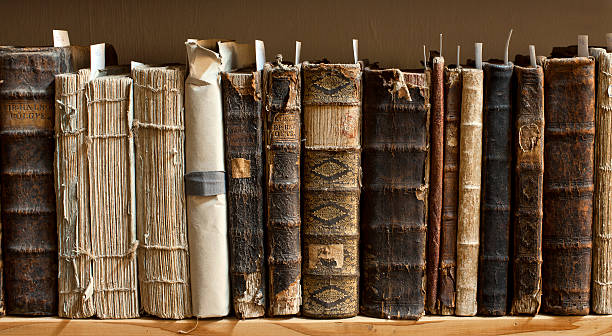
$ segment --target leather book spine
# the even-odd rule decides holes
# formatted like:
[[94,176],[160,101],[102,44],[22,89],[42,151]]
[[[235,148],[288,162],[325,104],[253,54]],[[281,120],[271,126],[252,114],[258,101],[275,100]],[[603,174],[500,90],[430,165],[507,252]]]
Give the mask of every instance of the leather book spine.
[[478,293],[478,313],[482,315],[501,316],[506,314],[508,285],[510,219],[512,155],[512,107],[510,93],[513,70],[513,64],[499,64],[485,63],[483,68],[484,74],[483,151],[481,217]]
[[513,296],[511,314],[517,314],[536,315],[539,310],[541,302],[542,282],[541,272],[542,258],[543,180],[544,164],[544,74],[541,66],[533,67],[523,67],[515,66],[515,110],[514,147],[515,159],[514,170],[515,174],[513,184],[514,194],[512,210],[513,214]]
[[230,275],[233,305],[236,316],[241,319],[264,316],[266,307],[265,286],[266,282],[264,250],[264,205],[263,182],[262,105],[261,72],[221,74],[222,83],[225,138],[225,163],[227,170],[228,227],[230,246]]
[[368,204],[361,209],[362,257],[361,312],[368,316],[391,319],[419,319],[425,312],[425,285],[428,178],[429,104],[429,73],[406,73],[396,69],[380,70],[366,70],[363,74],[363,151],[362,155],[363,183],[362,204]]
[[0,54],[0,100],[0,150],[2,161],[0,168],[2,191],[1,220],[3,227],[4,290],[7,313],[23,315],[57,315],[57,293],[58,263],[56,210],[53,165],[54,157],[54,75],[71,71],[70,48],[30,48],[0,47]]
[[431,74],[431,119],[429,148],[430,146],[430,167],[429,180],[427,238],[427,262],[426,309],[428,314],[439,314],[439,308],[436,303],[437,299],[440,259],[440,235],[442,218],[443,180],[444,128],[444,57],[435,57],[433,60]]
[[543,185],[544,209],[542,248],[543,257],[542,274],[543,283],[542,312],[563,315],[588,315],[590,300],[594,176],[595,97],[595,67],[593,58],[576,57],[560,59],[548,59],[544,60],[545,126],[544,170]]
[[440,260],[438,290],[438,312],[442,315],[454,315],[455,311],[456,250],[457,244],[458,189],[459,153],[459,125],[461,113],[462,81],[460,69],[452,69],[446,68],[444,75],[444,100],[445,104],[444,115],[444,123],[443,184],[442,217],[442,222],[440,236]]
[[268,252],[269,298],[269,306],[268,311],[271,316],[291,315],[299,313],[302,301],[301,274],[302,253],[301,248],[300,186],[301,116],[301,89],[300,66],[286,66],[282,64],[265,64],[264,69],[264,114],[266,153],[266,193],[267,221],[266,230]]
[[483,71],[476,69],[462,69],[462,97],[460,131],[460,152],[458,193],[459,191],[457,237],[456,304],[455,313],[459,316],[472,316],[476,314],[477,308],[477,289],[480,218],[481,184],[483,110]]
[[609,265],[612,257],[612,200],[610,196],[612,192],[612,53],[603,52],[599,53],[597,74],[598,78],[597,87],[597,95],[595,149],[595,168],[596,166],[594,205],[593,249],[592,311],[598,314],[612,314],[612,269]]
[[304,64],[302,66],[303,81],[304,135],[303,178],[302,182],[303,198],[303,304],[302,311],[305,316],[320,318],[338,318],[355,316],[358,312],[359,266],[359,203],[361,180],[361,69],[359,64]]

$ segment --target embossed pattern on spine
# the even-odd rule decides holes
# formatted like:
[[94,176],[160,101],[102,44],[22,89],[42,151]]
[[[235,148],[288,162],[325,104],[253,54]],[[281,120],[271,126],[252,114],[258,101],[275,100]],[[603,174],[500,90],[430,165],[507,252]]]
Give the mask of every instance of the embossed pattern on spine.
[[425,283],[428,177],[429,73],[406,73],[396,69],[382,70],[366,70],[363,75],[363,185],[362,204],[367,205],[361,208],[362,248],[361,312],[369,316],[392,319],[418,319],[424,314],[425,302]]

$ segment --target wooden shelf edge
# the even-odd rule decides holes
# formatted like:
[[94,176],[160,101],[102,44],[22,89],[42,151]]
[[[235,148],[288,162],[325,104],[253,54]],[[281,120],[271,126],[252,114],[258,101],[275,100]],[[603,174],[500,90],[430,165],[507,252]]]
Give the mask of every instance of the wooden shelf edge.
[[[328,320],[319,320],[294,317],[284,319],[268,318],[244,320],[237,320],[233,318],[215,319],[201,319],[197,321],[197,327],[189,335],[246,335],[250,336],[289,335],[403,335],[407,334],[416,335],[510,335],[514,334],[533,335],[554,331],[558,334],[612,334],[612,316],[555,316],[539,315],[535,317],[452,317],[426,316],[418,321],[386,320],[360,316],[348,319]],[[179,330],[189,330],[196,326],[196,319],[191,319],[174,321],[151,318],[116,320],[84,319],[65,319],[54,317],[41,317],[37,318],[8,316],[0,318],[0,335],[153,335],[176,335]]]

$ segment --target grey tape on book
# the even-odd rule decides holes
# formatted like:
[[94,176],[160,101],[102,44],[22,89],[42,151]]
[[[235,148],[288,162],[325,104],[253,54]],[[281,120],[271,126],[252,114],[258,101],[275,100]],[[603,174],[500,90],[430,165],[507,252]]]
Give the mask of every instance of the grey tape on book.
[[225,172],[219,171],[208,171],[204,172],[192,172],[185,175],[185,190],[187,195],[196,196],[214,196],[226,193]]

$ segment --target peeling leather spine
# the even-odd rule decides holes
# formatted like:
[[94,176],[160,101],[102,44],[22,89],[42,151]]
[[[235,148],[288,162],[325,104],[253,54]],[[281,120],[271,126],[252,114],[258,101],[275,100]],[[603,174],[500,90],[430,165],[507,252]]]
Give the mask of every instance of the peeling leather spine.
[[266,149],[266,170],[265,175],[266,183],[267,235],[269,278],[268,294],[269,298],[269,315],[274,316],[291,315],[299,313],[302,300],[301,277],[301,266],[302,260],[300,231],[301,227],[300,206],[301,90],[300,66],[273,65],[268,63],[264,67],[264,117]]
[[361,312],[372,317],[392,319],[418,319],[424,314],[425,302],[426,233],[427,225],[429,122],[429,73],[406,73],[396,69],[380,70],[365,69],[363,75],[363,152],[362,156],[363,186],[361,217],[362,243],[362,267]]
[[544,64],[545,121],[544,178],[544,213],[542,250],[543,254],[542,277],[543,282],[542,312],[563,315],[585,315],[589,313],[591,273],[594,173],[595,98],[594,62],[593,58],[575,57],[562,59],[545,59]]
[[514,130],[514,152],[516,156],[514,171],[513,227],[513,297],[511,313],[516,314],[537,315],[541,304],[542,282],[541,272],[542,258],[542,242],[544,147],[544,76],[542,66],[534,67],[526,67],[514,66],[516,80],[515,95],[516,126]]
[[223,107],[225,138],[225,160],[227,169],[228,227],[230,242],[230,276],[232,291],[232,300],[236,316],[241,319],[264,316],[266,305],[265,288],[266,282],[264,250],[264,203],[263,180],[262,112],[261,95],[261,72],[235,73],[230,72],[221,74],[223,98]]
[[303,266],[303,304],[302,311],[305,316],[320,318],[339,318],[356,316],[359,310],[358,298],[359,280],[359,202],[361,178],[361,69],[359,64],[311,64],[303,63],[302,68],[303,80],[304,132],[303,181]]
[[480,210],[481,182],[482,140],[483,104],[483,71],[475,69],[463,69],[461,121],[460,126],[460,149],[458,219],[457,234],[456,306],[455,313],[459,316],[472,316],[476,314],[477,306],[478,255],[479,251]]

